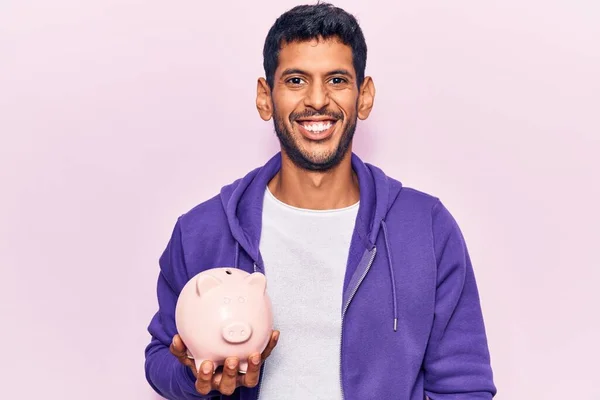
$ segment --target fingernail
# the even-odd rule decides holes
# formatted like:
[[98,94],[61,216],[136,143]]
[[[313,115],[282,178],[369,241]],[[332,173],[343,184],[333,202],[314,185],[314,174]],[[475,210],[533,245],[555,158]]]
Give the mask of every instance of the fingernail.
[[234,360],[228,360],[227,362],[227,366],[232,369],[236,367],[236,361]]
[[211,367],[210,367],[209,363],[204,363],[202,366],[202,372],[206,374],[207,374],[211,371]]
[[260,361],[260,355],[255,355],[251,358],[251,362],[255,365],[258,365]]

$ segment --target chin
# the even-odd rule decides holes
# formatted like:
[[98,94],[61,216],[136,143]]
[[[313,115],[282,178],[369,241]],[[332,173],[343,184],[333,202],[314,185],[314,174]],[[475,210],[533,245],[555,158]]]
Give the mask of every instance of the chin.
[[354,134],[354,126],[347,128],[343,125],[341,120],[338,120],[331,132],[325,132],[315,135],[310,135],[306,132],[302,132],[294,126],[285,124],[276,120],[274,125],[276,133],[281,145],[282,151],[287,157],[297,168],[308,171],[312,171],[325,172],[338,166],[347,156],[351,148],[351,144]]

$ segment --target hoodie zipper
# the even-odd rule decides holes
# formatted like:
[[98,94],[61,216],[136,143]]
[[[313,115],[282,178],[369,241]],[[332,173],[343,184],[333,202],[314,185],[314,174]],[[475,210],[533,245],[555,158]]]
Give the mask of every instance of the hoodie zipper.
[[348,308],[350,303],[357,291],[360,285],[366,276],[366,275],[370,269],[375,257],[377,251],[376,247],[374,247],[366,268],[360,277],[356,285],[352,291],[351,294],[343,308],[341,324],[340,343],[340,363],[339,382],[341,391],[342,399],[344,399],[344,394],[342,378],[342,358],[343,336],[343,326],[345,314]]

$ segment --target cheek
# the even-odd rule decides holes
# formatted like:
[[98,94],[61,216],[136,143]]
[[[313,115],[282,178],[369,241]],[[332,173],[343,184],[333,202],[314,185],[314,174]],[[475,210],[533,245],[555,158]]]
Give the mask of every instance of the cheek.
[[279,110],[281,114],[288,115],[293,111],[299,108],[302,103],[302,98],[300,94],[295,92],[286,91],[279,91],[273,98],[274,107]]
[[341,91],[330,96],[334,101],[339,109],[344,113],[347,119],[354,116],[357,112],[358,98],[358,94],[353,91]]

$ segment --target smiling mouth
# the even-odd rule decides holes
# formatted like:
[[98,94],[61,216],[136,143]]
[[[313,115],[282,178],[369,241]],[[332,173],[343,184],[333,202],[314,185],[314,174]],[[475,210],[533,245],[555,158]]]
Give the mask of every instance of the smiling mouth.
[[338,120],[329,119],[325,120],[298,120],[294,122],[300,127],[301,134],[306,137],[313,140],[322,140],[326,138],[332,134]]

